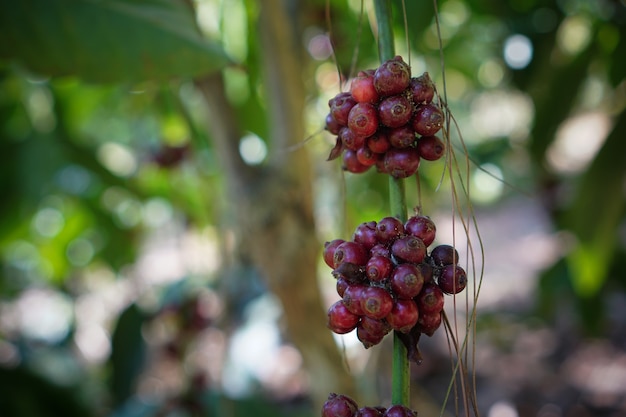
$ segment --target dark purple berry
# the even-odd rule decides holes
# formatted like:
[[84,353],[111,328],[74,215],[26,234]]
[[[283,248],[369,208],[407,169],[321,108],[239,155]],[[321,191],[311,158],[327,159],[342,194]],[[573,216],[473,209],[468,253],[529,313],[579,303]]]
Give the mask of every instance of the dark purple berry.
[[435,224],[429,217],[425,216],[418,215],[410,217],[405,224],[405,228],[406,232],[421,239],[426,246],[428,246],[434,241],[436,234],[436,228]]
[[362,164],[366,166],[375,166],[378,161],[381,157],[381,155],[373,152],[369,147],[363,146],[357,150],[356,155],[358,161]]
[[[391,254],[389,249],[386,244],[380,243],[370,249],[370,255],[371,257],[378,256],[383,256],[389,258]],[[377,232],[377,240],[378,238],[378,233],[380,232]]]
[[398,265],[392,272],[390,278],[390,287],[396,297],[400,299],[411,299],[417,296],[422,290],[424,283],[424,279],[419,268],[412,264],[408,263]]
[[356,328],[356,334],[358,339],[363,345],[367,349],[371,347],[380,343],[385,336],[379,333],[372,332],[363,327],[359,324]]
[[412,122],[413,128],[417,134],[424,136],[431,136],[437,133],[442,127],[444,119],[443,114],[439,108],[439,107],[431,103],[418,107],[414,115]]
[[356,78],[351,81],[350,92],[356,102],[371,103],[376,103],[380,97],[374,86],[374,70],[370,71],[359,71]]
[[365,247],[368,251],[374,246],[378,243],[376,235],[376,221],[368,221],[360,224],[355,230],[352,237],[353,241],[360,244]]
[[348,333],[355,329],[359,321],[359,316],[349,311],[342,300],[339,300],[330,307],[327,314],[327,327],[336,334],[343,334]]
[[391,312],[387,315],[386,320],[393,329],[402,333],[408,333],[417,323],[419,316],[419,312],[415,301],[410,299],[395,299]]
[[372,150],[372,152],[379,154],[384,154],[391,146],[388,137],[387,133],[383,130],[379,130],[377,133],[367,138],[366,143],[367,147]]
[[393,306],[393,300],[389,292],[382,288],[378,287],[368,287],[363,290],[363,297],[361,301],[361,306],[365,316],[376,319],[381,319],[387,317]]
[[322,417],[354,417],[354,415],[358,409],[358,405],[354,400],[347,396],[340,394],[331,393],[322,408]]
[[443,309],[444,303],[444,294],[437,284],[433,282],[429,282],[424,284],[423,288],[415,299],[417,305],[420,312],[425,314],[439,312]]
[[422,159],[430,161],[434,161],[440,159],[444,155],[446,147],[444,143],[441,139],[436,136],[422,136],[417,142],[417,148]]
[[338,277],[336,283],[336,290],[339,296],[343,298],[346,289],[351,285],[350,281],[348,279],[344,277]]
[[421,263],[424,259],[426,255],[426,246],[420,238],[412,235],[407,235],[396,240],[392,245],[391,252],[395,259],[401,262],[410,262],[416,264]]
[[356,106],[356,101],[352,98],[351,93],[345,92],[337,94],[334,98],[329,100],[330,113],[337,123],[343,126],[347,126],[348,122],[348,116],[350,111],[355,104]]
[[362,245],[358,243],[350,241],[348,241],[339,245],[335,250],[333,259],[337,268],[341,264],[346,262],[360,266],[364,266],[369,258],[367,249]]
[[416,139],[415,132],[411,126],[407,125],[391,129],[388,133],[388,140],[392,147],[399,148],[406,148],[411,146],[415,143]]
[[335,249],[340,245],[346,241],[342,239],[335,239],[331,241],[327,241],[324,245],[323,258],[326,264],[330,267],[334,269],[336,266],[334,259]]
[[428,259],[427,259],[423,262],[417,265],[421,272],[425,283],[432,282],[434,282],[434,271],[432,266],[428,263]]
[[458,263],[459,258],[459,254],[453,246],[447,245],[439,245],[432,249],[430,256],[431,260],[435,266],[443,266]]
[[402,126],[408,123],[412,117],[413,109],[413,105],[405,95],[396,95],[383,99],[378,106],[378,111],[380,122],[384,125],[392,128]]
[[342,168],[346,171],[353,173],[362,173],[368,170],[372,166],[364,165],[358,161],[356,152],[350,149],[346,149],[343,153],[343,160],[342,158],[343,163]]
[[417,417],[417,413],[405,406],[401,405],[393,405],[386,410],[384,417]]
[[332,275],[337,279],[344,278],[350,282],[357,282],[365,279],[365,272],[363,267],[350,262],[342,262],[332,271]]
[[372,282],[381,282],[389,277],[394,267],[393,263],[389,257],[376,255],[370,258],[367,263],[365,267],[365,273],[368,279]]
[[434,333],[440,326],[442,322],[442,317],[441,312],[432,312],[428,313],[424,312],[425,313],[420,314],[417,325],[420,332],[425,334],[428,336],[432,336]]
[[355,417],[382,417],[383,413],[379,410],[373,407],[363,407],[359,409],[355,415]]
[[386,244],[390,243],[404,234],[404,226],[402,222],[397,218],[393,217],[385,217],[378,222],[376,228],[376,235],[379,243]]
[[384,97],[399,94],[409,86],[411,75],[409,66],[404,62],[400,56],[397,56],[381,64],[379,68],[376,69],[374,76],[374,85],[380,96]]
[[357,103],[350,111],[348,118],[348,127],[357,135],[365,137],[373,135],[377,130],[379,125],[378,114],[375,106],[369,103]]
[[421,76],[410,79],[410,86],[409,86],[412,97],[413,102],[418,105],[430,103],[433,100],[435,91],[434,84],[430,78],[428,73],[426,72],[421,75]]
[[344,304],[349,311],[355,314],[361,316],[365,314],[362,307],[362,301],[364,297],[364,292],[368,287],[364,285],[360,284],[351,284],[344,290],[343,299]]
[[345,149],[349,149],[355,151],[356,151],[365,144],[366,138],[362,136],[356,135],[350,128],[345,127],[340,130],[339,136],[341,140],[342,144]]
[[449,294],[456,294],[464,290],[467,284],[467,276],[464,269],[457,265],[446,265],[440,271],[437,282],[443,292]]
[[395,178],[406,178],[416,173],[418,169],[420,161],[420,157],[418,151],[414,148],[409,148],[399,149],[393,148],[386,152],[383,159],[384,171]]
[[325,129],[330,133],[334,135],[338,135],[343,126],[338,122],[335,120],[333,116],[329,113],[326,117],[325,122]]
[[366,316],[362,316],[359,325],[366,330],[374,334],[378,334],[383,336],[389,333],[391,329],[391,327],[386,320],[382,319],[374,319]]

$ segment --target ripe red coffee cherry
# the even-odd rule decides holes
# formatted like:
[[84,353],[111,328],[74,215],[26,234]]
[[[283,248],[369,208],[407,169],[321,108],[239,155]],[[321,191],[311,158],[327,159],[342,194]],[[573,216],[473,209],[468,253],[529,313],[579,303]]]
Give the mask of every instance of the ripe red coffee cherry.
[[431,260],[435,266],[443,266],[458,263],[459,258],[459,254],[453,246],[443,244],[439,245],[432,249],[430,256]]
[[444,294],[437,284],[433,282],[429,282],[424,284],[422,289],[415,300],[419,310],[422,314],[439,312],[443,309],[444,303]]
[[429,246],[434,240],[436,236],[436,225],[429,217],[425,216],[417,215],[409,218],[405,224],[405,228],[406,232],[412,235],[421,239],[426,246]]
[[347,278],[343,277],[338,277],[336,283],[336,288],[337,294],[341,297],[343,297],[346,289],[351,285],[349,280]]
[[327,315],[327,327],[336,334],[345,334],[350,332],[355,329],[359,321],[359,316],[349,311],[341,299],[330,306]]
[[356,102],[375,103],[379,100],[379,96],[374,86],[374,70],[370,71],[359,71],[356,78],[353,79],[351,83],[350,92]]
[[369,103],[357,103],[350,111],[348,117],[348,126],[357,136],[367,137],[372,135],[377,131],[379,124],[378,113],[375,106]]
[[323,258],[326,264],[330,267],[334,269],[336,266],[334,262],[334,256],[336,248],[340,245],[346,241],[342,239],[335,239],[331,241],[327,241],[324,245]]
[[340,130],[339,136],[342,144],[344,148],[356,151],[364,145],[366,141],[365,137],[357,135],[349,128],[345,127]]
[[356,334],[358,339],[363,345],[367,349],[371,347],[380,343],[383,339],[384,335],[379,333],[373,332],[363,327],[359,324],[356,328]]
[[374,319],[366,316],[362,316],[359,325],[369,332],[373,334],[378,334],[383,336],[387,334],[391,331],[391,327],[386,320],[382,319]]
[[384,99],[379,103],[378,108],[380,123],[391,128],[403,126],[409,122],[413,113],[413,106],[409,99],[404,95],[398,95],[392,96]]
[[381,157],[381,155],[373,152],[369,147],[363,146],[357,150],[356,155],[358,161],[362,164],[366,166],[375,166],[378,161]]
[[393,308],[387,316],[386,319],[389,324],[393,329],[402,333],[408,333],[417,323],[419,316],[419,311],[414,301],[409,299],[396,299],[393,304]]
[[[386,244],[380,243],[379,243],[370,249],[370,257],[379,256],[383,256],[388,258],[391,256],[390,251]],[[377,233],[377,237],[378,239],[378,235]]]
[[376,70],[374,74],[374,85],[380,96],[385,97],[401,93],[403,91],[409,86],[411,75],[409,66],[404,62],[400,56],[397,56],[381,64]]
[[347,396],[340,394],[331,393],[322,408],[322,417],[353,417],[358,409],[358,405],[354,400]]
[[417,265],[420,270],[421,271],[424,278],[425,283],[434,281],[434,271],[432,266],[425,261]]
[[352,239],[353,241],[358,243],[365,247],[368,251],[374,246],[378,243],[376,235],[376,221],[370,221],[368,222],[364,222],[357,226],[353,234]]
[[417,413],[405,406],[401,405],[393,405],[386,410],[384,417],[417,417]]
[[402,262],[410,262],[416,264],[421,263],[424,259],[426,255],[426,246],[420,238],[412,235],[407,235],[397,239],[392,245],[391,252],[395,260]]
[[392,129],[388,132],[388,140],[392,147],[399,148],[406,148],[414,144],[416,140],[415,132],[411,126],[406,125]]
[[379,410],[373,407],[363,407],[359,409],[355,415],[355,417],[382,417],[383,413]]
[[389,257],[376,255],[370,258],[367,263],[365,267],[365,273],[367,277],[370,282],[381,282],[389,277],[394,267],[393,263]]
[[372,152],[379,154],[384,154],[391,146],[387,134],[384,130],[380,129],[377,133],[367,138],[366,143],[367,147],[372,150]]
[[411,299],[417,296],[422,290],[424,283],[424,279],[419,268],[412,264],[408,263],[398,265],[392,272],[390,278],[390,284],[393,294],[399,299]]
[[445,153],[446,146],[442,140],[436,136],[422,136],[417,142],[417,148],[422,159],[430,161],[434,161],[440,159]]
[[437,282],[443,292],[449,294],[455,294],[464,290],[467,284],[467,276],[464,269],[457,265],[446,265],[440,271]]
[[442,322],[442,317],[441,312],[432,312],[428,313],[424,312],[425,313],[420,314],[417,325],[420,332],[425,334],[428,336],[432,336],[434,333],[440,326]]
[[333,118],[332,114],[329,113],[326,117],[325,122],[325,130],[334,135],[338,135],[340,131],[343,126]]
[[333,98],[329,100],[330,113],[335,120],[342,126],[347,126],[349,113],[353,106],[356,105],[356,101],[352,98],[351,93],[345,92],[338,94]]
[[360,266],[364,266],[369,258],[367,249],[362,245],[358,243],[350,241],[348,241],[339,245],[335,250],[333,259],[337,269],[341,264],[346,262]]
[[350,149],[346,149],[343,153],[342,160],[343,163],[342,168],[346,171],[353,173],[362,173],[368,170],[372,166],[365,165],[359,162],[356,152]]
[[393,148],[385,153],[383,160],[384,172],[395,178],[406,178],[416,173],[418,169],[420,161],[420,157],[416,148],[405,148],[401,149]]
[[349,311],[355,314],[361,316],[365,314],[362,308],[362,301],[364,297],[364,292],[368,287],[362,284],[350,284],[344,291],[342,298],[344,304]]
[[411,79],[409,88],[411,93],[413,102],[418,105],[430,103],[433,100],[435,91],[434,84],[430,78],[428,73],[426,72],[420,76]]
[[390,243],[404,234],[404,226],[402,222],[397,218],[393,217],[385,217],[378,222],[376,228],[376,235],[379,243],[386,244]]
[[393,306],[393,300],[390,294],[385,289],[378,287],[366,287],[363,291],[363,297],[361,301],[361,306],[365,316],[375,319],[384,319],[389,313]]
[[443,114],[437,106],[431,103],[418,107],[412,120],[412,126],[416,133],[423,136],[431,136],[437,133],[442,127],[444,120]]

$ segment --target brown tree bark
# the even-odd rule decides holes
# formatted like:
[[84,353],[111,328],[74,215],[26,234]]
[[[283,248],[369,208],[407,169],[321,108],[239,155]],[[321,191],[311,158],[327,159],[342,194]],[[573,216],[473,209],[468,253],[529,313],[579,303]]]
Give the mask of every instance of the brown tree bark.
[[310,163],[305,148],[294,152],[284,152],[288,146],[300,142],[304,137],[303,114],[305,97],[299,37],[295,30],[294,18],[287,13],[285,1],[273,0],[259,1],[260,13],[258,25],[264,68],[264,80],[270,108],[271,150],[269,160],[262,166],[247,166],[238,153],[238,145],[241,134],[237,121],[237,116],[226,98],[222,76],[218,74],[197,80],[196,85],[202,93],[208,107],[207,121],[215,147],[227,178],[230,206],[236,208],[236,224],[238,229],[238,253],[249,258],[258,268],[271,290],[281,300],[287,336],[301,352],[310,380],[311,391],[316,406],[320,406],[330,392],[340,392],[356,397],[355,386],[330,332],[325,326],[326,316],[317,281],[316,268],[321,252],[321,243],[317,239],[313,212]]

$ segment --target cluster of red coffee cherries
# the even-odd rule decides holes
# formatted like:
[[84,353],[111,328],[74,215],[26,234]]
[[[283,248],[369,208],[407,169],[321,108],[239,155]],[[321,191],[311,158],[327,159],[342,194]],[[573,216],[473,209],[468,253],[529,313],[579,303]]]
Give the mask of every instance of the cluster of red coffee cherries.
[[338,94],[329,101],[330,111],[326,118],[326,130],[337,136],[336,144],[329,156],[329,160],[343,156],[343,169],[353,173],[362,173],[376,165],[379,172],[386,173],[396,178],[406,178],[417,172],[421,159],[436,160],[442,157],[445,151],[445,144],[436,134],[442,127],[444,117],[440,107],[433,102],[435,91],[434,85],[427,72],[418,77],[411,77],[410,68],[399,55],[379,65],[377,69],[360,71],[351,83],[350,91]]
[[440,245],[428,250],[435,238],[436,226],[428,216],[415,215],[404,223],[394,217],[385,217],[378,222],[372,221],[360,224],[355,230],[351,240],[336,239],[326,243],[323,254],[326,264],[333,268],[337,291],[341,298],[329,308],[327,325],[334,333],[343,334],[356,330],[358,338],[366,348],[380,343],[386,334],[393,330],[406,334],[423,333],[430,336],[440,327],[442,319],[441,313],[444,305],[444,294],[457,294],[466,287],[467,279],[465,270],[457,264],[460,255],[451,245]]
[[389,407],[375,406],[373,407],[369,406],[359,407],[353,399],[345,395],[331,393],[322,408],[322,417],[416,417],[418,413],[402,405],[393,405]]

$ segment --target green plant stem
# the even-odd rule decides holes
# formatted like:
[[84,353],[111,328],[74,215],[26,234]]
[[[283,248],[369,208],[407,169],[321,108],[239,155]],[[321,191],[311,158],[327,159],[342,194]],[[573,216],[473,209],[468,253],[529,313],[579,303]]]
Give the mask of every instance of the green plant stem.
[[[394,334],[392,371],[392,403],[410,406],[410,370],[406,348],[395,332]],[[379,57],[381,63],[394,57],[395,53],[392,26],[391,0],[375,0],[374,3],[377,24]],[[404,223],[407,219],[407,209],[405,188],[403,179],[396,179],[389,176],[389,186],[390,208],[393,216],[397,217]]]

